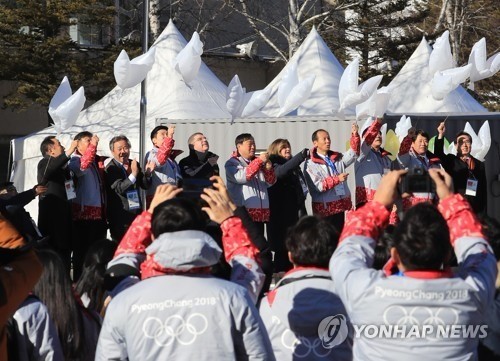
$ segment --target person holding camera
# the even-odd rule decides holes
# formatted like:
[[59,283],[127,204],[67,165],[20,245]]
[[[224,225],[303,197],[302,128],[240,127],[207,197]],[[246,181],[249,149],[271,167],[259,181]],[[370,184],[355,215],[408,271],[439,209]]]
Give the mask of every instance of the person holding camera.
[[189,155],[181,160],[180,160],[179,165],[181,172],[183,178],[203,178],[208,179],[214,175],[219,175],[219,168],[217,164],[219,156],[209,151],[209,144],[204,134],[200,132],[198,132],[191,135],[188,139]]
[[291,148],[290,144],[288,140],[279,138],[272,142],[268,149],[269,159],[273,166],[277,180],[275,184],[268,188],[270,211],[270,219],[268,236],[274,252],[274,272],[285,272],[291,269],[292,265],[288,258],[288,251],[285,245],[285,239],[288,228],[296,224],[299,218],[307,214],[305,202],[308,190],[304,175],[300,169],[300,164],[305,161],[309,153],[309,149],[304,149],[292,157]]
[[[436,360],[476,360],[480,335],[485,336],[484,318],[495,292],[495,282],[497,274],[496,260],[483,234],[481,225],[467,201],[460,194],[454,194],[451,176],[442,169],[429,169],[429,175],[434,183],[439,200],[438,206],[426,203],[417,204],[410,209],[393,233],[394,246],[390,250],[392,260],[397,266],[399,273],[389,275],[371,268],[377,239],[388,223],[390,210],[398,193],[397,186],[406,170],[392,171],[383,177],[372,201],[349,214],[338,247],[330,261],[330,271],[334,284],[334,288],[345,306],[349,317],[357,331],[353,346],[354,360],[366,360],[373,359],[418,361],[423,359]],[[453,272],[448,265],[453,250],[458,262],[458,269]]]
[[402,208],[403,212],[407,211],[413,205],[424,202],[431,203],[436,203],[435,194],[430,185],[431,183],[427,173],[431,169],[438,169],[442,168],[439,158],[428,150],[429,137],[428,133],[421,129],[417,130],[412,127],[408,132],[408,134],[401,143],[399,152],[395,164],[395,168],[410,170],[409,171],[408,177],[416,176],[415,179],[422,178],[422,182],[426,177],[429,187],[423,187],[429,189],[414,192],[408,197],[402,199]]
[[276,182],[276,176],[267,152],[263,152],[256,156],[255,140],[251,134],[244,133],[237,136],[235,140],[236,151],[234,151],[231,157],[225,164],[227,187],[230,195],[236,205],[245,207],[256,225],[262,234],[264,234],[264,224],[269,222],[270,216],[268,188]]
[[306,160],[304,167],[304,171],[312,199],[312,209],[314,214],[318,214],[327,218],[336,228],[340,232],[344,226],[345,211],[352,209],[351,195],[346,181],[349,174],[346,172],[346,168],[353,163],[359,154],[360,144],[360,138],[358,132],[358,125],[354,123],[351,128],[350,149],[343,154],[335,151],[330,150],[331,142],[329,133],[323,129],[316,130],[312,135],[312,139],[314,147],[310,153],[310,158]]
[[438,134],[434,144],[434,153],[439,157],[444,168],[453,177],[454,187],[456,192],[463,195],[467,199],[471,205],[473,210],[479,215],[485,214],[487,210],[487,184],[484,163],[478,160],[471,155],[472,143],[472,137],[467,133],[462,131],[457,134],[455,140],[457,155],[449,154],[444,154],[444,143],[445,123],[441,122],[437,128]]

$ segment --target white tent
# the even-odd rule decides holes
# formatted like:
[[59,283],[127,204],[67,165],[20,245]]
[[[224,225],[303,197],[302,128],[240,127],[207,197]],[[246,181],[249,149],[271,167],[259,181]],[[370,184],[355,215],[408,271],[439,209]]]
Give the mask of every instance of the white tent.
[[[271,97],[268,103],[261,111],[268,116],[277,116],[280,110],[277,93],[280,81],[285,73],[293,64],[297,64],[298,79],[301,80],[311,75],[316,75],[315,80],[310,97],[293,113],[297,115],[331,115],[335,113],[340,106],[338,91],[340,79],[344,70],[342,66],[318,33],[314,27],[299,48],[284,68],[265,89],[272,89]],[[345,113],[349,115],[354,115],[354,110],[352,108]]]
[[441,101],[436,100],[432,97],[431,86],[432,76],[429,72],[429,58],[432,50],[424,37],[420,44],[407,62],[388,86],[391,93],[388,109],[394,113],[432,113],[436,112],[441,113],[467,113],[485,112],[489,111],[479,103],[461,86],[451,92]]
[[[189,85],[185,84],[182,78],[171,65],[179,51],[183,49],[187,42],[171,21],[153,46],[156,46],[156,61],[147,77],[146,150],[149,143],[149,132],[154,128],[156,119],[176,119],[227,118],[230,122],[230,116],[226,109],[226,86],[202,63],[196,79]],[[75,125],[58,136],[64,146],[69,146],[72,138],[79,132],[88,130],[100,136],[98,154],[109,155],[108,141],[115,135],[124,134],[132,141],[132,152],[137,156],[139,149],[140,85],[124,90],[116,87],[96,103],[81,112]],[[41,157],[39,148],[42,141],[46,136],[57,134],[52,126],[35,133],[12,140],[13,167],[12,180],[19,190],[31,189],[37,182],[36,173],[37,165]],[[32,202],[27,208],[33,215],[37,214],[36,202]]]

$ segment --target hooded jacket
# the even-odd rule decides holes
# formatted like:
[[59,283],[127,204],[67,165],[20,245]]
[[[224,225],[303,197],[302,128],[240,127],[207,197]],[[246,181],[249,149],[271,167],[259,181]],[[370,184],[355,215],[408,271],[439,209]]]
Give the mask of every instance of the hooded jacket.
[[114,263],[121,262],[140,265],[142,281],[118,294],[109,304],[97,347],[96,360],[123,360],[127,359],[156,360],[176,359],[195,360],[209,359],[224,360],[275,360],[269,340],[254,304],[263,282],[263,274],[257,262],[257,250],[252,244],[238,218],[232,217],[221,224],[226,258],[233,268],[232,280],[246,287],[209,275],[210,267],[218,262],[222,251],[214,240],[204,232],[191,230],[162,234],[151,243],[150,228],[151,215],[145,211],[134,222],[117,249]]
[[73,220],[100,220],[105,219],[105,195],[106,197],[104,182],[104,162],[107,158],[96,155],[97,147],[90,143],[86,152],[82,155],[76,151],[70,159],[69,164],[70,169],[76,177],[75,185],[76,191],[76,198],[72,200]]
[[145,164],[151,161],[155,162],[155,168],[151,175],[151,184],[147,190],[146,194],[149,200],[152,199],[158,185],[165,184],[178,185],[180,179],[182,179],[181,172],[179,166],[171,156],[171,153],[174,151],[173,148],[175,142],[174,139],[166,137],[159,148],[155,147],[146,154],[145,159]]
[[[347,182],[340,182],[338,175],[345,172],[346,168],[354,162],[359,152],[360,139],[358,133],[350,137],[350,149],[344,154],[333,151],[329,151],[326,156],[332,161],[335,166],[335,171],[330,168],[317,152],[317,148],[313,148],[310,154],[310,158],[305,161],[304,166],[304,172],[312,200],[312,208],[314,213],[324,216],[328,216],[346,211],[352,209],[352,204],[350,191]],[[342,183],[344,190],[343,195],[338,186]]]
[[273,168],[269,169],[264,169],[262,160],[258,157],[253,159],[249,163],[235,151],[231,157],[225,164],[227,187],[231,197],[237,206],[244,206],[252,218],[253,222],[268,222],[270,217],[269,200],[267,188],[273,185],[276,181],[276,177]]
[[[417,155],[417,153],[411,148],[412,140],[410,136],[406,136],[401,143],[396,165],[401,169],[407,169],[411,170],[415,168],[423,168],[427,171],[432,168],[442,168],[439,158],[429,151],[427,151],[423,159]],[[436,196],[434,192],[417,192],[419,193],[414,193],[409,197],[402,199],[403,211],[405,211],[413,205],[424,202],[432,203],[436,203]]]
[[352,334],[340,344],[333,348],[325,348],[319,335],[318,328],[322,320],[328,317],[347,313],[340,299],[334,292],[334,286],[329,274],[328,270],[311,267],[298,267],[288,272],[279,282],[276,286],[261,302],[259,311],[270,338],[277,360],[343,360],[348,361],[352,360]]
[[380,151],[373,150],[371,146],[381,128],[382,124],[379,122],[374,122],[367,130],[365,137],[361,145],[361,155],[356,159],[355,168],[356,189],[355,200],[356,205],[362,204],[373,199],[373,197],[383,175],[392,169],[392,160],[388,157],[392,154],[381,148]]
[[[457,194],[440,201],[438,208],[447,222],[450,230],[450,239],[458,261],[458,271],[454,274],[444,271],[407,271],[402,275],[385,276],[384,272],[372,269],[376,240],[388,221],[389,211],[378,202],[371,202],[349,214],[341,238],[341,242],[330,262],[330,272],[334,281],[335,291],[343,302],[354,328],[354,341],[353,352],[354,360],[403,360],[407,361],[436,360],[476,360],[479,337],[484,336],[484,318],[495,291],[495,281],[497,273],[496,261],[487,242],[483,237],[480,224],[463,197]],[[453,336],[452,328],[458,328],[457,336]],[[398,326],[398,332],[389,331],[394,327]],[[463,336],[465,332],[470,332],[468,337]],[[389,337],[383,332],[389,332]]]

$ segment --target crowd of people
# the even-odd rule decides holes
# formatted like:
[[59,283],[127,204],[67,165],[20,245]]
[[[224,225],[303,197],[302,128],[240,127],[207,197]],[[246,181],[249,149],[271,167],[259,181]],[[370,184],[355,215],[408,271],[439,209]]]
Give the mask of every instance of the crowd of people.
[[[264,152],[256,153],[256,141],[249,132],[236,136],[234,151],[224,163],[226,181],[219,177],[219,156],[212,152],[205,134],[197,131],[188,138],[189,154],[178,162],[174,125],[155,127],[151,133],[152,148],[141,162],[130,158],[131,143],[126,135],[117,135],[109,141],[110,157],[97,155],[99,136],[86,131],[77,134],[67,150],[54,135],[45,138],[39,148],[43,157],[38,166],[36,186],[19,194],[11,182],[0,185],[0,313],[3,327],[0,340],[0,360],[143,360],[180,359],[255,360],[415,360],[425,357],[432,360],[492,360],[500,358],[500,292],[496,291],[497,261],[500,251],[500,224],[486,216],[487,187],[484,164],[470,155],[472,137],[463,131],[456,136],[457,155],[444,154],[445,123],[439,125],[433,154],[428,150],[429,136],[424,130],[410,129],[394,159],[382,148],[381,119],[377,118],[361,135],[357,124],[352,125],[348,151],[333,151],[328,130],[318,129],[311,136],[311,146],[294,154],[289,140],[278,138]],[[435,336],[437,326],[460,328],[477,326],[481,332]],[[38,196],[40,216],[36,224],[22,207]],[[347,182],[353,167],[356,186],[352,196]],[[383,336],[372,336],[383,325],[392,327]],[[307,215],[306,198],[310,194],[312,215]]]

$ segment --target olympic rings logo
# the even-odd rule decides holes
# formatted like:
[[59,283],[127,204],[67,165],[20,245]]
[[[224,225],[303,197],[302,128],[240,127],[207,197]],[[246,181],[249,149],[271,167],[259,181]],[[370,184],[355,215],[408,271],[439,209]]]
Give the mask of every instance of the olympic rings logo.
[[286,329],[282,334],[281,338],[281,342],[283,346],[287,349],[292,351],[294,356],[298,358],[306,358],[312,353],[317,357],[321,358],[329,355],[332,349],[330,348],[325,348],[322,346],[322,342],[318,337],[311,342],[311,340],[307,338],[298,336],[298,339],[295,335],[290,329]]
[[[419,307],[419,306],[408,309],[398,305],[388,307],[384,312],[383,317],[385,325],[423,326],[430,325],[435,331],[439,326],[458,325],[459,317],[458,312],[452,308],[444,308],[440,307],[435,309],[427,307]],[[431,334],[425,338],[432,340],[439,339]]]
[[147,317],[143,324],[142,330],[146,338],[153,339],[158,346],[163,347],[169,346],[175,341],[182,345],[192,345],[196,340],[197,336],[202,334],[208,329],[208,323],[207,319],[203,314],[197,313],[192,313],[185,322],[183,317],[179,315],[173,315],[167,318],[164,322],[156,317]]

